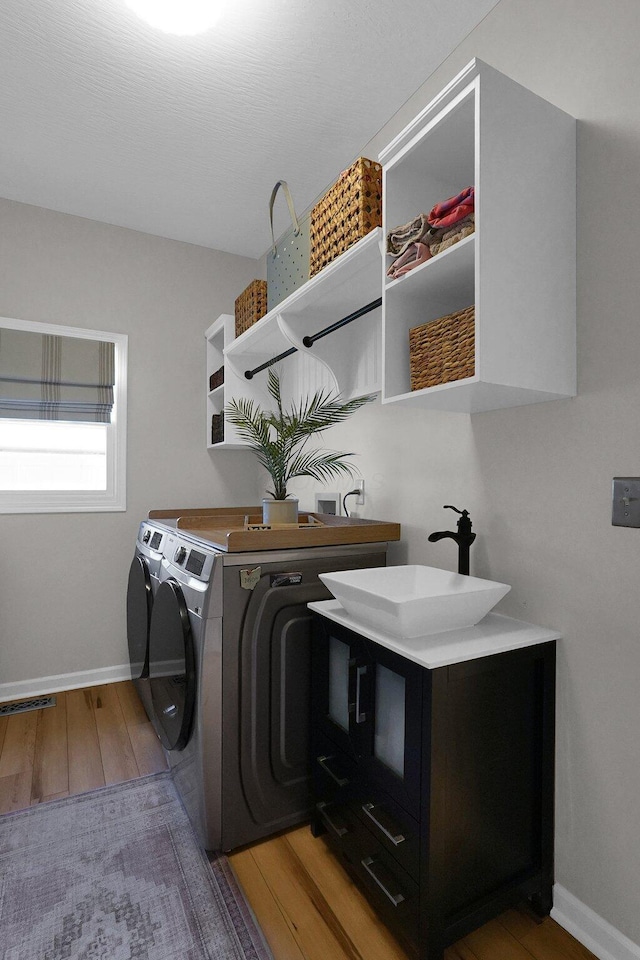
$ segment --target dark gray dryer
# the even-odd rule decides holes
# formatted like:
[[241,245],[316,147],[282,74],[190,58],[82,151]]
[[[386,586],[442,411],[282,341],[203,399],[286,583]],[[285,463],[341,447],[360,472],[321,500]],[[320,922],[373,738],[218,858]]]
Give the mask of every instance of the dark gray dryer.
[[127,634],[131,674],[132,679],[149,717],[152,713],[149,680],[149,644],[150,626],[154,600],[159,581],[159,574],[163,553],[164,540],[167,530],[155,524],[144,521],[139,525],[134,556],[129,569],[126,602]]
[[306,604],[331,596],[317,576],[321,572],[385,565],[387,543],[346,545],[247,553],[221,553],[206,541],[169,532],[151,624],[150,668],[155,726],[166,749],[175,782],[203,845],[208,849],[231,850],[303,821],[311,812],[310,790],[309,725],[311,616]]

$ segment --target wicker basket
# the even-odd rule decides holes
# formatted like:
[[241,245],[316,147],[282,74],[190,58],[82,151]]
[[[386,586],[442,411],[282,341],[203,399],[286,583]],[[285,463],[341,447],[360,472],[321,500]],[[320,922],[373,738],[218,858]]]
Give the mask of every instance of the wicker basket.
[[223,366],[209,376],[209,390],[212,391],[221,385],[224,381],[224,366]]
[[212,414],[211,435],[211,443],[214,444],[224,441],[224,414]]
[[409,331],[411,390],[417,390],[473,376],[475,372],[475,314],[474,305],[413,328]]
[[237,337],[259,320],[267,311],[267,280],[253,280],[235,301],[235,333]]
[[310,276],[314,275],[358,240],[382,224],[382,165],[361,157],[348,168],[315,206],[312,211],[310,225]]

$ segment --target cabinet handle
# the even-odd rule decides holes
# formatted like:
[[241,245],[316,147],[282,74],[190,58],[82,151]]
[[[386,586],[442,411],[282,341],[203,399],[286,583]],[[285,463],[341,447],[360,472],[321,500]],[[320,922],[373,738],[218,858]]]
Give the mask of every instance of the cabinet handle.
[[399,892],[395,894],[391,893],[373,869],[375,862],[372,857],[367,857],[361,861],[361,864],[387,898],[389,899],[394,906],[397,906],[406,899],[403,894]]
[[367,665],[364,666],[358,666],[356,669],[356,693],[355,716],[355,722],[358,724],[365,722],[367,718],[366,712],[361,712],[360,706],[361,692],[361,679],[367,672]]
[[406,839],[404,835],[400,833],[391,833],[377,818],[372,812],[375,808],[374,804],[369,802],[362,805],[361,809],[371,820],[387,839],[391,841],[396,847]]
[[330,816],[327,811],[327,802],[321,802],[316,805],[316,808],[322,819],[332,832],[333,832],[340,838],[347,834],[349,831],[346,826],[339,826]]
[[329,760],[333,759],[332,757],[322,756],[318,756],[317,761],[323,770],[340,786],[344,786],[348,784],[350,780],[341,777],[337,774],[333,772],[328,764]]

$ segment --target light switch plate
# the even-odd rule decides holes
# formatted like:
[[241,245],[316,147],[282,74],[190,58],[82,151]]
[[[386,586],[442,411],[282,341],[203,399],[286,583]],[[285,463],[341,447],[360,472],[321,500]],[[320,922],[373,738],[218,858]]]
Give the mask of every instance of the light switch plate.
[[630,527],[640,527],[640,477],[614,477],[612,485],[612,524]]

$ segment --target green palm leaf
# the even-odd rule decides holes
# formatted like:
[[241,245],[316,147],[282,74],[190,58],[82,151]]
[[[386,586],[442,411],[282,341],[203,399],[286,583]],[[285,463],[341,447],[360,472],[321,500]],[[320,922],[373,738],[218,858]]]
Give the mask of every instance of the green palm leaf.
[[233,399],[225,408],[225,418],[235,426],[239,437],[254,451],[260,464],[267,470],[273,482],[273,490],[268,492],[276,499],[285,499],[287,482],[295,477],[309,476],[322,482],[352,473],[352,466],[346,459],[354,454],[323,450],[306,451],[305,447],[310,437],[346,420],[361,407],[375,399],[375,394],[352,398],[345,402],[325,389],[318,390],[311,396],[292,403],[286,408],[283,402],[279,375],[274,368],[269,368],[267,389],[275,404],[275,411],[264,411],[252,400],[247,398]]

